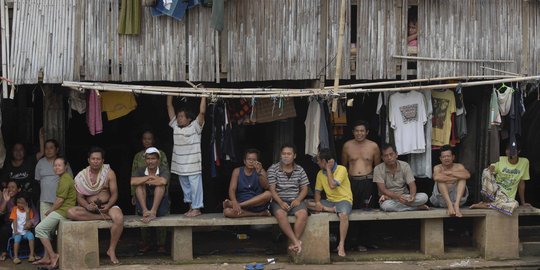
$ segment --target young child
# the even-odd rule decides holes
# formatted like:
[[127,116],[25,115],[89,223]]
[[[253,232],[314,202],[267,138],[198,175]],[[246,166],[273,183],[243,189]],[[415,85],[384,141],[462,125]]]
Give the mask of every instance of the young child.
[[30,252],[29,256],[28,261],[31,262],[35,261],[34,248],[34,236],[30,229],[36,225],[31,221],[34,215],[33,211],[29,207],[29,195],[22,193],[18,193],[15,198],[16,206],[15,208],[14,206],[10,215],[10,219],[13,223],[12,224],[14,243],[14,254],[13,263],[18,264],[22,262],[18,257],[18,253],[21,242],[23,238],[28,240],[29,244]]

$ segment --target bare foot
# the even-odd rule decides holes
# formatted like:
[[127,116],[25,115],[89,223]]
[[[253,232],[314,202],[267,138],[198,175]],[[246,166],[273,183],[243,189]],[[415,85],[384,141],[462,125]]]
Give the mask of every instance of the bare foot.
[[108,256],[109,256],[111,261],[113,265],[119,264],[119,262],[118,258],[117,258],[114,250],[108,249],[110,250],[106,250],[108,251],[106,252]]
[[421,210],[429,210],[430,209],[429,206],[428,206],[424,204],[416,207],[418,208],[416,209]]
[[302,249],[302,242],[300,241],[298,241],[298,243],[295,247],[296,254],[299,255],[301,253]]
[[49,268],[54,269],[58,267],[59,258],[59,254],[54,254],[50,256],[51,260],[51,262],[49,266]]
[[448,215],[451,216],[451,217],[456,216],[456,212],[453,206],[452,205],[448,205],[447,212]]
[[200,210],[196,209],[192,209],[192,211],[186,214],[186,216],[191,217],[193,217],[198,216],[202,214]]
[[184,215],[186,216],[190,216],[190,213],[194,210],[190,208],[189,211],[185,212]]
[[481,202],[474,204],[469,207],[471,209],[488,209],[489,207],[487,203],[485,202]]
[[342,245],[338,246],[337,250],[338,252],[338,256],[343,257],[347,256],[346,255],[346,254],[344,246],[340,246]]
[[150,213],[150,215],[146,217],[144,217],[140,220],[143,221],[141,222],[148,223],[156,218],[156,215],[152,213]]
[[232,208],[232,206],[230,202],[230,200],[226,199],[223,201],[223,209],[230,208]]
[[463,217],[463,214],[461,213],[459,205],[455,206],[454,205],[455,212],[455,216],[458,217]]
[[261,216],[265,216],[270,217],[271,215],[270,211],[268,210],[264,210],[266,211],[261,212]]
[[36,265],[50,265],[51,263],[52,262],[48,259],[43,258],[41,259],[37,260],[39,261],[35,261],[31,264]]
[[143,217],[147,217],[151,214],[149,210],[145,210],[144,212],[143,210]]

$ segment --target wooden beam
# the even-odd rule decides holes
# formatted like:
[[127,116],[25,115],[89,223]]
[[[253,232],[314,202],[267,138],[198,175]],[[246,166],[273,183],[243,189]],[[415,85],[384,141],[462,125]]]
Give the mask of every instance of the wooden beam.
[[[346,6],[347,0],[341,0],[340,13],[339,33],[338,40],[337,50],[336,65],[336,69],[334,81],[334,91],[337,92],[339,86],[339,82],[341,74],[342,65],[343,47],[343,43],[345,27],[345,16]],[[337,109],[337,101],[335,98],[332,103],[332,112],[335,112]]]

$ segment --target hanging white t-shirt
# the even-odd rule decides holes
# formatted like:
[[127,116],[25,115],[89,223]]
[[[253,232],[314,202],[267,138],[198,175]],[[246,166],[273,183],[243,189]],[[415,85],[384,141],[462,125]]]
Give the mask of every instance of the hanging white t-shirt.
[[414,153],[424,153],[426,149],[424,130],[424,125],[427,122],[426,107],[423,95],[415,90],[407,93],[396,93],[390,96],[389,105],[389,119],[390,125],[394,130],[394,137],[397,151],[399,155]]

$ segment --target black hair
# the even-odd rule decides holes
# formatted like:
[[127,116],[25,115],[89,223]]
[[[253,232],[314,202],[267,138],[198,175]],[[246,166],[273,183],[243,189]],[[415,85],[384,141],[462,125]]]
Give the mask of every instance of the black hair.
[[395,152],[397,153],[395,146],[391,145],[393,144],[383,143],[381,146],[381,153],[388,149],[389,148],[390,148]]
[[324,148],[319,150],[318,156],[320,160],[325,160],[327,161],[331,159],[334,159],[334,157],[330,149],[326,148]]
[[296,152],[296,148],[294,144],[288,143],[286,143],[282,145],[280,149],[280,152],[284,150],[283,149],[287,148],[291,148],[293,150],[293,154],[294,154],[298,153]]
[[7,186],[7,185],[11,182],[15,183],[17,187],[17,189],[21,189],[22,188],[21,185],[17,180],[13,179],[9,179],[5,182],[6,184],[6,188]]
[[60,149],[60,146],[57,140],[53,139],[49,139],[45,141],[44,145],[46,145],[47,143],[51,143],[56,147],[54,148]]
[[68,164],[66,158],[62,156],[57,156],[54,161],[58,160],[62,160],[65,166],[69,165]]
[[30,195],[26,192],[19,192],[19,194],[18,192],[14,198],[14,202],[16,203],[18,199],[22,198],[25,199],[26,203],[30,206],[31,202],[30,199]]
[[451,146],[447,144],[448,145],[443,145],[439,150],[440,154],[441,154],[446,151],[450,151],[453,156],[454,154]]
[[177,117],[179,113],[182,112],[185,114],[186,118],[187,118],[191,121],[195,120],[196,117],[193,112],[186,108],[183,108],[179,109],[176,113]]
[[102,148],[97,146],[93,146],[93,148],[92,146],[88,152],[88,158],[90,158],[91,154],[96,153],[100,153],[103,160],[104,158],[105,160],[105,150]]
[[248,154],[256,154],[257,158],[257,161],[260,157],[260,151],[254,148],[251,148],[247,149],[244,153],[244,160],[246,159]]
[[361,120],[357,120],[359,121],[354,122],[352,126],[353,131],[357,126],[364,126],[367,132],[368,130],[369,132],[369,125],[367,121]]

